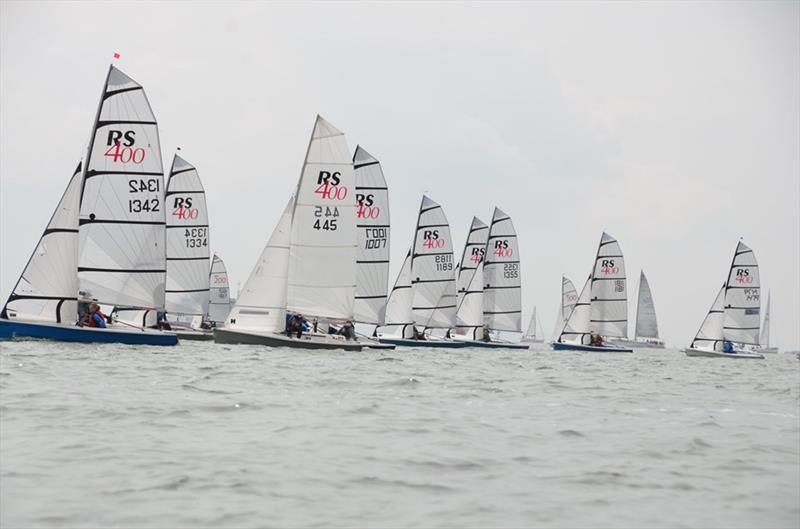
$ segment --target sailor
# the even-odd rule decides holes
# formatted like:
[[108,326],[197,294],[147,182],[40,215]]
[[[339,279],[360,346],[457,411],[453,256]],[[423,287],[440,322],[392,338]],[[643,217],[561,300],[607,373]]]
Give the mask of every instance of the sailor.
[[98,304],[93,302],[90,306],[90,309],[88,325],[90,327],[106,328],[106,316],[102,312]]
[[167,311],[157,311],[156,317],[157,317],[156,327],[160,330],[172,330],[170,325],[167,321]]
[[726,353],[734,353],[734,348],[732,342],[728,340],[724,340],[723,343],[723,352]]
[[353,323],[349,321],[342,325],[337,334],[344,336],[348,340],[356,340],[356,336],[355,329]]
[[79,295],[77,307],[78,318],[77,325],[82,326],[89,325],[90,311],[90,307],[93,300],[91,298],[91,294],[85,291],[79,291]]

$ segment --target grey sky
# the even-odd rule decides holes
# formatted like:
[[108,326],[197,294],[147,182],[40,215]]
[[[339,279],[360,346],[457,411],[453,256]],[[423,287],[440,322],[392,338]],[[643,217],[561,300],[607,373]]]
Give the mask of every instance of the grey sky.
[[617,237],[625,254],[633,297],[640,267],[649,277],[663,336],[675,347],[691,341],[726,274],[739,236],[757,252],[763,285],[773,291],[773,342],[786,349],[800,346],[800,2],[612,3],[269,4],[265,3],[40,3],[3,1],[0,8],[0,295],[5,299],[39,237],[85,147],[106,70],[115,50],[123,55],[116,65],[144,86],[159,122],[164,158],[169,162],[176,144],[199,171],[207,190],[213,247],[226,262],[234,285],[245,280],[295,186],[315,116],[318,112],[346,133],[351,150],[359,143],[382,161],[392,198],[392,283],[411,240],[416,212],[423,191],[442,204],[451,223],[457,247],[463,244],[472,214],[488,222],[494,204],[512,215],[520,237],[525,315],[537,304],[547,334],[553,324],[563,271],[580,287],[589,272],[602,229]]

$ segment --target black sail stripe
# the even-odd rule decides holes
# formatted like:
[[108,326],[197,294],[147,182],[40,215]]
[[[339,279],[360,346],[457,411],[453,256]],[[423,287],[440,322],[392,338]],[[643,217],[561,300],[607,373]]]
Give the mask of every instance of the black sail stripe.
[[128,92],[132,91],[143,90],[143,87],[139,86],[135,86],[137,87],[132,87],[115,90],[107,91],[104,93],[103,98],[104,100],[117,95]]
[[354,164],[354,170],[360,168],[374,165],[378,165],[380,162],[376,160],[375,161],[360,163],[362,164]]
[[165,290],[165,293],[181,293],[202,292],[206,292],[210,290],[209,288],[206,288],[202,289],[193,289],[177,290],[173,290],[169,289]]
[[356,295],[355,298],[356,299],[383,299],[387,297],[386,295],[365,296],[360,296]]
[[97,176],[102,176],[106,175],[113,176],[119,175],[128,176],[159,176],[163,177],[163,172],[154,172],[132,171],[109,171],[87,170],[85,177],[86,179]]
[[388,228],[391,226],[387,224],[373,225],[361,224],[357,224],[357,228]]
[[166,273],[166,269],[118,269],[98,268],[82,267],[78,267],[78,272],[97,272],[120,273]]
[[356,263],[359,264],[386,264],[390,262],[389,260],[357,260]]
[[484,311],[484,314],[510,314],[521,313],[521,309],[517,311]]
[[357,191],[364,190],[376,190],[374,191],[381,190],[388,190],[388,188],[386,187],[373,187],[363,186],[365,187],[359,186],[354,187]]
[[192,171],[196,171],[196,168],[192,167],[190,168],[183,169],[176,171],[171,171],[169,178],[171,178],[174,176],[188,172]]
[[166,260],[169,261],[185,261],[204,260],[208,260],[211,258],[206,256],[207,257],[167,257]]
[[195,228],[209,227],[208,223],[202,225],[185,225],[187,226],[179,225],[166,225],[166,229],[171,229],[180,228],[184,229]]
[[79,225],[81,226],[89,224],[117,224],[140,225],[165,225],[165,222],[161,221],[140,221],[118,220],[96,219],[79,219]]
[[46,229],[43,234],[43,236],[48,235],[54,233],[79,233],[79,229],[65,228],[49,228],[51,229]]
[[176,194],[205,194],[205,191],[201,190],[190,190],[188,191],[168,191],[165,193],[165,197],[168,196]]
[[521,262],[518,260],[514,260],[512,261],[498,261],[484,262],[484,267],[493,265],[510,264],[517,264]]
[[446,224],[442,224],[422,225],[418,225],[417,230],[429,228],[442,227],[449,227],[449,224],[445,223]]
[[97,122],[96,128],[98,128],[110,125],[126,124],[135,125],[157,125],[157,121],[146,121],[124,120],[101,120]]

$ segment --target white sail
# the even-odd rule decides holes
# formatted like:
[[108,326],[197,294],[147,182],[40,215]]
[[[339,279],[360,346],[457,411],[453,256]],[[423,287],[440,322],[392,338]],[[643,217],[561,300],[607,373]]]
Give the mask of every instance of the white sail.
[[471,281],[462,295],[462,299],[457,312],[457,332],[461,335],[466,335],[469,339],[476,340],[483,338],[484,315],[483,263],[479,263],[477,267],[473,270]]
[[627,293],[625,269],[623,256],[618,242],[604,231],[599,245],[592,275],[591,298],[591,332],[608,337],[627,337]]
[[725,316],[723,330],[723,338],[737,344],[759,346],[760,306],[760,282],[758,265],[753,251],[743,243],[739,241],[727,279],[725,298]]
[[639,289],[637,301],[637,312],[635,332],[635,338],[645,338],[658,339],[659,337],[657,322],[654,304],[648,281],[643,271],[641,271],[640,276]]
[[770,348],[770,320],[771,298],[771,294],[772,293],[768,292],[768,296],[760,339],[761,339],[761,346],[764,348]]
[[489,227],[477,217],[473,217],[469,232],[460,261],[458,265],[457,280],[457,307],[461,306],[462,299],[470,284],[475,271],[484,258],[489,231]]
[[336,321],[348,321],[353,319],[356,278],[356,261],[357,249],[355,184],[352,164],[344,134],[317,115],[295,196],[290,245],[287,302],[287,310],[305,315]]
[[215,254],[213,257],[208,278],[209,291],[208,292],[208,319],[219,324],[225,321],[231,309],[229,280],[226,268],[222,259]]
[[358,207],[356,211],[358,240],[358,249],[354,314],[356,322],[377,325],[382,325],[385,318],[389,271],[389,247],[390,225],[388,191],[380,162],[358,145],[353,156],[356,197]]
[[84,167],[84,176],[80,207],[78,276],[79,289],[104,304],[134,307],[160,308],[164,306],[165,274],[165,213],[162,163],[157,124],[143,88],[112,65],[109,71],[91,136],[90,144]]
[[537,338],[537,322],[536,307],[534,307],[532,315],[528,326],[523,338],[532,340]]
[[562,275],[561,299],[557,313],[556,322],[552,336],[553,340],[557,339],[563,329],[566,322],[569,318],[578,299],[578,294],[571,280]]
[[414,323],[425,328],[441,328],[448,329],[455,326],[456,303],[457,299],[452,239],[448,222],[441,206],[426,196],[423,196],[418,216],[411,262],[411,280],[413,296],[412,307]]
[[278,223],[238,296],[228,318],[226,327],[234,329],[242,329],[273,332],[282,332],[285,328],[285,319],[286,299],[289,259],[289,248],[291,233],[291,217],[294,206],[294,200],[290,198]]
[[166,311],[174,315],[181,314],[204,315],[208,313],[210,260],[209,243],[209,223],[204,190],[196,168],[176,154],[173,160],[165,192],[167,252],[166,260],[167,274],[165,305]]
[[393,288],[390,293],[387,302],[385,318],[386,326],[381,330],[387,334],[398,335],[407,338],[413,337],[413,322],[412,304],[413,294],[411,284],[411,250],[409,250],[397,278]]
[[722,350],[723,328],[723,324],[725,316],[724,312],[725,284],[723,284],[706,316],[691,345],[692,348],[697,348]]
[[79,200],[82,178],[81,165],[79,164],[57,206],[44,232],[13,290],[2,312],[2,317],[44,321],[70,323],[77,319],[77,306],[76,295],[78,284],[76,275],[78,259],[78,220]]
[[590,276],[585,283],[569,317],[568,317],[563,329],[559,334],[560,336],[559,341],[567,342],[588,343],[587,335],[592,332],[590,327],[591,323],[592,302],[591,301],[592,277]]
[[495,208],[489,234],[484,260],[484,315],[485,323],[491,330],[521,332],[521,274],[517,237],[511,218],[498,208]]

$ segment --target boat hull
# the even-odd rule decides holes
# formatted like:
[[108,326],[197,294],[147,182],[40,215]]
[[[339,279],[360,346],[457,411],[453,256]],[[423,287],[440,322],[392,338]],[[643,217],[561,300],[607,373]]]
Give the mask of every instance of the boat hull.
[[764,356],[758,353],[744,352],[725,353],[725,352],[688,348],[684,349],[686,356],[693,357],[730,358],[733,359],[764,359]]
[[614,345],[614,346],[625,347],[640,349],[664,349],[665,347],[664,342],[658,341],[646,341],[617,339],[613,339],[608,341]]
[[763,347],[758,350],[759,353],[764,354],[775,354],[779,353],[779,351],[778,347],[769,347],[763,348]]
[[390,344],[403,347],[428,348],[459,348],[468,347],[466,342],[447,340],[419,340],[399,338],[381,337],[380,339],[380,343],[385,344]]
[[551,345],[554,350],[563,350],[587,352],[610,353],[633,353],[632,349],[624,347],[612,346],[597,346],[580,344],[576,344],[557,342],[553,342]]
[[362,351],[362,343],[349,341],[326,335],[315,335],[305,334],[300,338],[270,332],[240,331],[223,328],[214,329],[214,339],[216,343],[230,344],[262,345],[272,347],[284,347],[306,349],[342,349],[350,351]]
[[214,341],[214,336],[212,331],[192,330],[183,330],[173,329],[179,340],[200,341]]
[[106,327],[108,328],[80,327],[54,323],[38,323],[0,319],[0,340],[23,339],[37,339],[66,342],[93,343],[115,343],[135,345],[175,346],[178,342],[178,338],[175,333],[145,329],[146,330],[132,330]]
[[529,350],[529,344],[524,343],[496,342],[472,341],[465,341],[466,347],[473,348],[496,349],[506,349]]

